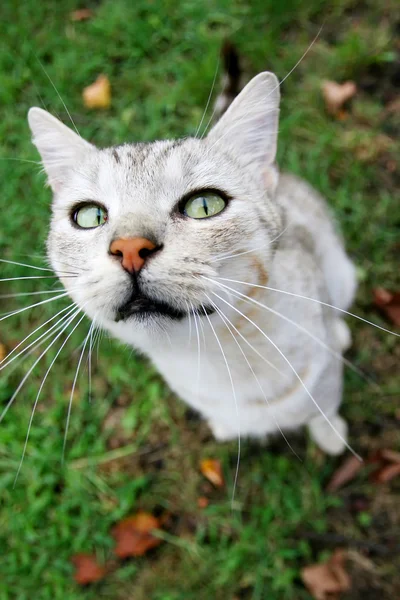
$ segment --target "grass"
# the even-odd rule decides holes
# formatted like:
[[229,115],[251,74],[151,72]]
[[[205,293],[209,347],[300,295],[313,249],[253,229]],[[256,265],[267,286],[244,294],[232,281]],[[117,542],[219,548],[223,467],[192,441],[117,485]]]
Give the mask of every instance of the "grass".
[[[102,340],[94,369],[91,402],[88,393],[87,373],[80,376],[74,397],[65,464],[61,463],[66,414],[81,343],[89,325],[85,321],[53,367],[34,418],[25,459],[15,488],[13,484],[22,453],[32,405],[50,357],[36,368],[0,427],[0,599],[85,600],[97,598],[170,600],[243,598],[255,600],[294,600],[310,598],[299,582],[299,569],[332,548],[316,546],[303,533],[341,532],[351,538],[380,536],[377,508],[353,519],[346,509],[346,495],[327,496],[323,487],[337,462],[320,456],[310,442],[301,437],[293,441],[305,460],[300,464],[280,441],[268,449],[244,442],[238,486],[233,507],[231,501],[237,444],[215,444],[204,424],[192,419],[182,404],[171,395],[149,364],[108,338]],[[94,18],[73,24],[68,13],[81,6],[71,0],[61,2],[3,1],[0,10],[3,25],[0,58],[2,115],[0,120],[1,252],[2,258],[42,265],[51,198],[35,165],[14,159],[37,160],[26,122],[26,112],[31,105],[43,105],[68,123],[64,105],[47,76],[51,76],[82,134],[99,145],[186,135],[195,132],[206,103],[223,39],[236,40],[250,75],[268,67],[282,78],[291,70],[324,23],[322,33],[310,52],[284,84],[279,147],[280,165],[305,177],[328,198],[344,230],[349,251],[358,264],[361,283],[355,312],[384,325],[384,321],[371,310],[371,290],[377,286],[399,289],[398,246],[400,215],[394,168],[399,150],[394,141],[399,125],[398,113],[384,111],[393,96],[392,80],[397,52],[393,42],[397,9],[394,0],[380,7],[372,1],[274,0],[195,2],[107,0],[93,4]],[[400,383],[396,368],[400,351],[395,339],[364,324],[351,321],[355,342],[350,359],[380,382],[381,392],[347,372],[344,412],[352,425],[352,444],[362,453],[379,444],[393,444]],[[73,581],[72,553],[95,552],[102,561],[112,553],[111,524],[139,509],[171,513],[171,522],[166,542],[150,556],[125,563],[101,584],[81,589]],[[320,91],[322,79],[355,80],[361,88],[345,121],[335,120],[326,113]],[[1,321],[0,341],[8,348],[55,313],[51,303]],[[90,112],[82,106],[81,91],[101,73],[109,75],[114,99],[109,111]],[[206,456],[221,459],[228,484],[223,491],[211,491],[199,473],[198,462]],[[0,403],[5,406],[26,370],[25,362],[0,380]],[[52,280],[1,284],[5,294],[52,288]],[[32,275],[30,269],[1,264],[1,277]],[[28,296],[3,300],[2,312],[28,306]],[[389,560],[383,565],[386,581],[394,581],[397,566]],[[118,438],[105,427],[112,414],[119,424]],[[197,498],[207,493],[212,500],[206,509],[197,508]],[[377,492],[363,479],[360,490],[372,499]],[[394,582],[387,598],[395,595]]]

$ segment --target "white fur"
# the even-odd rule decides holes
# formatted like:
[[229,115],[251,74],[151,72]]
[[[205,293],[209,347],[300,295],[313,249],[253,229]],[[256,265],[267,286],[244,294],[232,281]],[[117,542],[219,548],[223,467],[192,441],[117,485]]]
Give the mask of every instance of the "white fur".
[[[243,436],[264,437],[280,429],[291,430],[308,424],[313,438],[324,450],[336,454],[344,449],[347,427],[337,414],[342,395],[342,363],[318,343],[318,339],[338,354],[350,341],[344,339],[344,326],[335,311],[317,303],[240,283],[229,283],[226,279],[268,286],[334,304],[346,310],[355,293],[355,274],[323,201],[308,184],[288,174],[278,178],[275,162],[279,107],[278,81],[274,75],[264,72],[250,82],[205,139],[186,139],[177,144],[167,141],[144,145],[129,144],[99,151],[40,109],[31,109],[29,121],[54,193],[53,215],[48,243],[50,261],[74,300],[105,329],[150,357],[173,391],[207,419],[216,437],[222,440]],[[138,279],[145,294],[185,312],[189,306],[195,312],[180,321],[162,317],[115,322],[116,312],[132,293],[130,277],[108,250],[113,238],[134,236],[154,238],[163,248],[148,260]],[[191,191],[204,188],[220,189],[231,197],[228,207],[215,218],[197,220],[183,217],[177,213],[177,201]],[[90,230],[79,230],[71,225],[71,207],[86,199],[104,204],[110,217],[104,226]],[[206,317],[201,306],[210,306],[210,299],[232,324],[233,338],[218,312]],[[250,296],[257,305],[231,294],[225,285]],[[65,269],[78,273],[74,280],[61,277]],[[251,364],[250,370],[239,344]]]

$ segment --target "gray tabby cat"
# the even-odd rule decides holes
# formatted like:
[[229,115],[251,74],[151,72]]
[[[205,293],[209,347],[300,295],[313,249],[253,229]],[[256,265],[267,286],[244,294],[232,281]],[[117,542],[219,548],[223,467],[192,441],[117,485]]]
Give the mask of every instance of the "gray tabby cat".
[[[149,357],[175,393],[206,418],[217,440],[227,440],[241,436],[264,438],[277,431],[292,430],[307,425],[313,439],[327,453],[338,454],[347,446],[347,426],[338,413],[342,395],[342,353],[350,344],[349,331],[341,316],[353,301],[356,288],[355,268],[348,258],[325,203],[307,183],[293,176],[279,173],[275,163],[279,108],[279,83],[273,73],[260,73],[244,88],[206,137],[130,144],[103,149],[96,148],[39,107],[29,110],[29,123],[55,198],[47,250],[52,266],[75,303],[99,326]],[[63,275],[72,268],[75,278]]]

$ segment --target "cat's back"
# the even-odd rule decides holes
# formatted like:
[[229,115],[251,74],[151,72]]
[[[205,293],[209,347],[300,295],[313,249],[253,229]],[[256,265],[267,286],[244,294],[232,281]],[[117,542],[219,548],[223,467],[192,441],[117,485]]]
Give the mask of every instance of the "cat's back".
[[305,253],[311,253],[319,266],[327,288],[330,300],[334,305],[346,310],[351,304],[354,298],[356,287],[356,280],[355,267],[346,254],[342,237],[332,212],[324,199],[309,183],[297,176],[284,172],[280,177],[276,193],[276,200],[281,207],[284,214],[284,227],[280,242],[281,247],[295,247]]

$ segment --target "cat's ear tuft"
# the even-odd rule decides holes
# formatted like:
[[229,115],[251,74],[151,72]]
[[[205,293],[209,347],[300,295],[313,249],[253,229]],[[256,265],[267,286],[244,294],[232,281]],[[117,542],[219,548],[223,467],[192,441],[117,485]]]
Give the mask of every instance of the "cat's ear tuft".
[[28,111],[28,122],[33,135],[32,141],[37,148],[41,156],[43,165],[48,178],[48,182],[54,191],[58,191],[66,180],[71,169],[80,162],[85,154],[95,149],[95,147],[86,141],[49,113],[41,108],[33,107]]
[[279,106],[280,96],[278,79],[273,73],[263,72],[252,79],[235,99],[210,132],[207,138],[214,147],[225,147],[235,154],[244,165],[254,168],[260,172],[274,163],[276,154],[279,117]]

